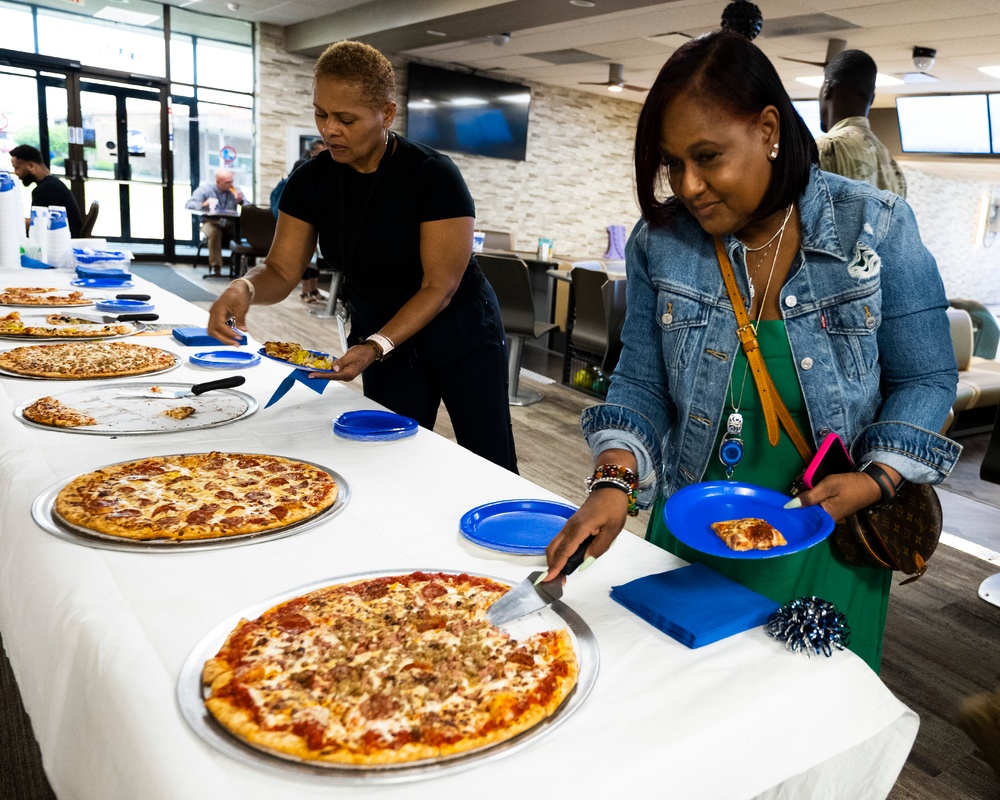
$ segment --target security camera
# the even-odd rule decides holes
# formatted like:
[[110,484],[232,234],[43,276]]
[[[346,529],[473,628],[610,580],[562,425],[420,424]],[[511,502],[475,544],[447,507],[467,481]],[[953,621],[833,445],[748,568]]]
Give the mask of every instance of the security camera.
[[925,72],[934,66],[936,55],[936,49],[926,47],[916,46],[913,48],[912,59],[913,65],[918,71]]
[[511,33],[500,33],[502,34],[497,34],[490,37],[490,41],[495,45],[499,47],[505,45],[510,42],[511,38]]

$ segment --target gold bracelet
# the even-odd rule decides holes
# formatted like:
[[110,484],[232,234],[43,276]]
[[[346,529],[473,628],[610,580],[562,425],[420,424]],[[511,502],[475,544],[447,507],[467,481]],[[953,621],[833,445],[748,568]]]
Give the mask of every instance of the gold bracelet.
[[251,281],[244,277],[239,277],[230,282],[229,287],[236,285],[234,284],[242,283],[247,287],[249,294],[249,299],[251,304],[253,303],[255,296],[255,286]]

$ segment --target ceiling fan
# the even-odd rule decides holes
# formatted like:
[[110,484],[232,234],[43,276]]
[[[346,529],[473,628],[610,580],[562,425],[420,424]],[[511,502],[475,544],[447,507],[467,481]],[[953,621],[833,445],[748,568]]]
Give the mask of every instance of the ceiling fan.
[[605,86],[611,91],[621,91],[625,89],[642,92],[648,91],[648,87],[643,87],[626,84],[624,76],[624,68],[622,64],[618,63],[611,63],[609,66],[609,77],[607,81],[601,82],[579,82],[580,85],[590,85]]
[[783,56],[779,56],[784,60],[820,67],[825,67],[833,58],[846,49],[847,43],[844,39],[832,38],[828,40],[826,54],[824,61],[820,62],[800,59]]

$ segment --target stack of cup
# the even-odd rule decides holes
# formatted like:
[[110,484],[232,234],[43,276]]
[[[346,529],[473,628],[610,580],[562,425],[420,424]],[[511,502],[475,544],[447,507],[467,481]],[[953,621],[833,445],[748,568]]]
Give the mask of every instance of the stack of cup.
[[71,242],[71,236],[68,224],[66,208],[61,206],[49,206],[48,233],[45,246],[46,256],[46,263],[58,268],[74,268],[74,263]]
[[21,263],[20,256],[24,238],[24,219],[21,196],[13,177],[9,172],[0,171],[0,267],[19,267]]
[[33,246],[32,251],[28,253],[37,260],[47,263],[46,243],[48,234],[48,218],[49,212],[47,206],[31,206],[30,212],[29,241]]

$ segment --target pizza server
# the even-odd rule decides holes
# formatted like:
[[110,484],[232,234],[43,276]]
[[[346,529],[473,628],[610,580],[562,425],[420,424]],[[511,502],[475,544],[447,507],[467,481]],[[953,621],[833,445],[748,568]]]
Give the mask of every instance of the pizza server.
[[133,393],[129,392],[119,393],[118,397],[130,397],[160,399],[172,399],[197,396],[213,390],[231,388],[242,385],[247,379],[243,376],[232,376],[225,378],[193,385],[189,389],[173,390],[163,390],[159,392],[148,390]]
[[78,318],[82,319],[91,320],[95,323],[106,323],[141,321],[155,321],[159,319],[158,313],[126,313],[118,315],[96,315],[80,314]]
[[563,593],[563,582],[561,578],[569,575],[579,567],[584,560],[587,549],[595,537],[589,535],[570,557],[557,578],[545,583],[536,583],[548,570],[536,570],[492,604],[485,614],[487,619],[492,625],[500,627],[524,616],[541,610],[560,599]]

